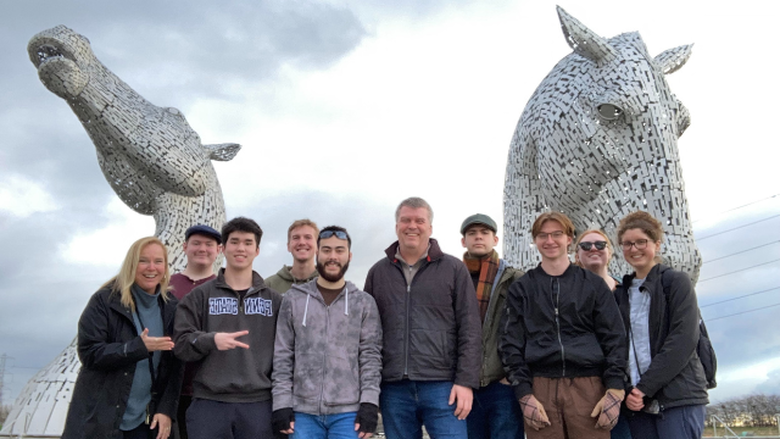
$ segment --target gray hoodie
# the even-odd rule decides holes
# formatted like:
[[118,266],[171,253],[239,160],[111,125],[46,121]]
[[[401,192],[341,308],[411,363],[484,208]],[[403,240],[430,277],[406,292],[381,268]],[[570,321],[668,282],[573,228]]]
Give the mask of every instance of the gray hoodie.
[[378,405],[382,363],[381,356],[382,333],[381,324],[374,298],[347,281],[344,289],[330,305],[326,306],[314,280],[304,284],[295,285],[284,295],[278,317],[272,377],[273,383],[273,410],[291,408],[295,411],[316,415],[336,414],[357,411],[361,402]]

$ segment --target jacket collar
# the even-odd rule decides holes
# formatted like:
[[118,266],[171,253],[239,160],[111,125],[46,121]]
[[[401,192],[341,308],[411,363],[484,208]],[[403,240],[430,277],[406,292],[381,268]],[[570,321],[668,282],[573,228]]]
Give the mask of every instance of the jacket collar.
[[[267,288],[262,277],[258,273],[253,270],[252,275],[252,285],[246,295],[252,294],[260,290]],[[231,290],[231,291],[235,291],[231,286],[226,283],[224,275],[225,269],[221,267],[215,280],[215,285],[220,288]]]
[[[432,238],[429,238],[429,242],[430,246],[428,250],[427,262],[435,261],[441,258],[444,254],[440,248],[436,239]],[[385,251],[387,256],[393,263],[397,263],[397,259],[395,256],[398,250],[399,245],[400,245],[398,241],[394,241]]]
[[[671,268],[663,264],[659,263],[651,268],[642,286],[645,287],[650,287],[651,290],[653,285],[655,285],[662,277],[664,272],[671,269]],[[631,285],[633,280],[636,276],[636,272],[632,272],[632,273],[624,276],[622,284],[627,287]]]

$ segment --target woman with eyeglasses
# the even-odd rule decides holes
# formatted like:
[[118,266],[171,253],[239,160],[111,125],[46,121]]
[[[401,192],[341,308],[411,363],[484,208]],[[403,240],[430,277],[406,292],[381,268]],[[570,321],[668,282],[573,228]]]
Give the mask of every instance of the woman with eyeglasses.
[[[575,243],[575,264],[588,270],[602,277],[607,284],[611,291],[615,291],[619,284],[617,280],[608,274],[608,269],[609,263],[613,254],[611,243],[605,232],[598,229],[592,229],[584,232],[578,237]],[[618,422],[611,431],[611,439],[631,439],[631,435],[629,429],[625,416],[621,413]]]
[[634,439],[689,439],[700,438],[704,429],[705,406],[709,402],[704,371],[696,351],[699,335],[699,313],[695,293],[688,275],[659,263],[663,231],[661,223],[647,212],[638,211],[630,214],[621,220],[618,229],[618,240],[626,260],[636,271],[626,276],[616,295],[629,337],[629,375],[631,388],[624,402],[633,415],[628,418],[631,434]]
[[171,420],[176,414],[182,380],[182,365],[172,354],[173,343],[171,337],[177,300],[167,291],[170,277],[166,247],[156,237],[146,237],[138,240],[130,247],[118,274],[102,286],[91,298],[81,316],[78,326],[78,353],[82,366],[76,381],[62,438],[167,439],[171,432]]

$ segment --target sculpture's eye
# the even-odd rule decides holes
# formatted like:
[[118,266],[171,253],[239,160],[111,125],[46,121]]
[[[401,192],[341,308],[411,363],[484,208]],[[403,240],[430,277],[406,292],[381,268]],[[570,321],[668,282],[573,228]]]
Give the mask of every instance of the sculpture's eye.
[[613,121],[619,118],[623,114],[623,110],[619,107],[615,105],[607,103],[603,103],[605,104],[601,104],[597,107],[599,115],[601,118],[607,121]]

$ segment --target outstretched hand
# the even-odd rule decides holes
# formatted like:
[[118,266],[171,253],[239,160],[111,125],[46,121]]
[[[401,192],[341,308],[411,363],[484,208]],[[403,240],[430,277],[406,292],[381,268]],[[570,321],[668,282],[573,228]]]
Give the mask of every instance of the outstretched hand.
[[250,332],[248,330],[239,331],[230,333],[220,332],[215,334],[214,340],[218,350],[229,350],[237,348],[249,349],[249,345],[240,341],[236,340],[238,338],[248,334]]
[[174,344],[171,338],[166,336],[162,337],[152,337],[148,336],[149,328],[145,328],[140,336],[144,344],[149,352],[158,351],[168,351],[173,350]]

